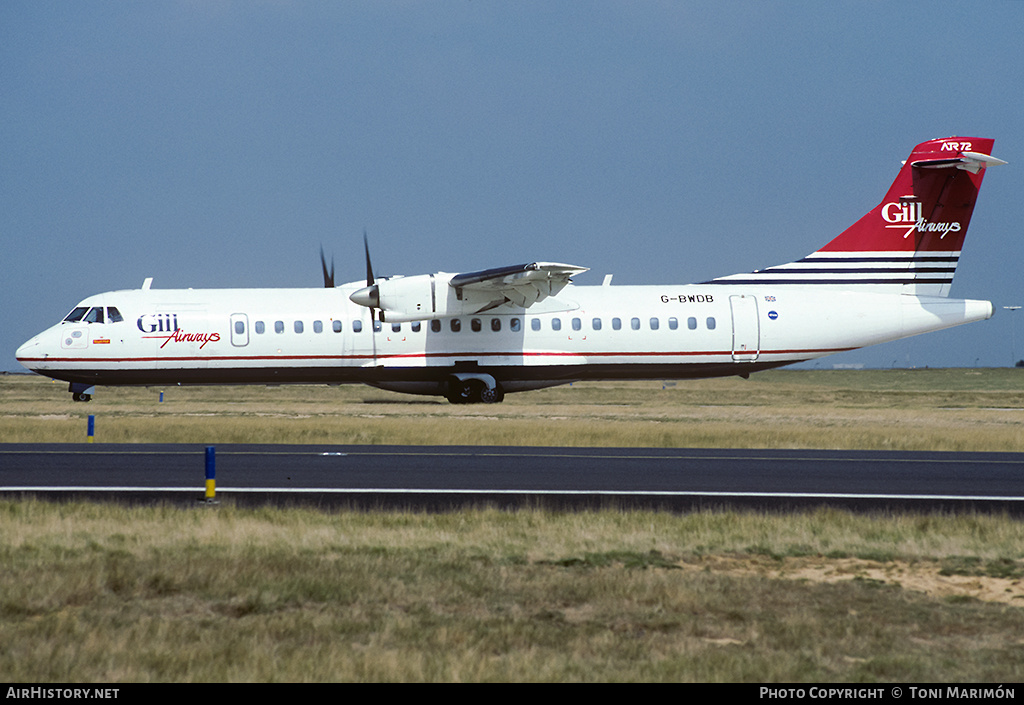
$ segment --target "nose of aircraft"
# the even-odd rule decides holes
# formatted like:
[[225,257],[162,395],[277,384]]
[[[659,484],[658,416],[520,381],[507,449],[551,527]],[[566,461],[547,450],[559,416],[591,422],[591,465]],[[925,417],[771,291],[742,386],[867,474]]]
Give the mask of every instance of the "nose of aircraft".
[[43,349],[42,343],[41,334],[33,337],[21,345],[16,352],[16,357],[20,364],[31,370],[36,370],[35,361],[39,358],[45,357],[46,353]]

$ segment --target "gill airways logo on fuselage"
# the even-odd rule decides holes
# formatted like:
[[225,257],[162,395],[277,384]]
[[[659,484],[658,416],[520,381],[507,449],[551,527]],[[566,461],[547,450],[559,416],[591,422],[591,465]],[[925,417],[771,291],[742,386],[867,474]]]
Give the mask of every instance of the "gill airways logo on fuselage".
[[929,222],[922,216],[922,204],[918,200],[908,202],[890,202],[883,205],[881,212],[882,217],[889,225],[884,226],[888,228],[905,229],[904,238],[906,238],[915,231],[923,233],[928,232],[940,232],[940,239],[944,238],[947,233],[961,231],[961,224],[957,222]]
[[143,335],[142,338],[151,339],[149,338],[163,339],[164,343],[159,347],[163,349],[169,342],[186,342],[191,343],[200,342],[199,349],[203,348],[207,343],[220,341],[220,333],[187,333],[182,329],[178,327],[178,318],[176,313],[158,313],[156,314],[144,314],[137,319],[137,327],[144,333],[160,333],[156,335]]

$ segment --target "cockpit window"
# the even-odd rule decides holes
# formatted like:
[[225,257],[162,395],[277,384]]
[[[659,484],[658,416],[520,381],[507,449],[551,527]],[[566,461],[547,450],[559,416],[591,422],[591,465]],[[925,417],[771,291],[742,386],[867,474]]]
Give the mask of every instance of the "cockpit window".
[[116,307],[111,306],[107,307],[107,311],[108,321],[111,323],[123,322],[123,318]]
[[66,322],[76,322],[80,321],[89,309],[89,307],[80,307],[75,308],[72,312],[67,315],[64,320]]
[[104,312],[103,307],[94,307],[89,310],[84,319],[87,323],[104,323]]

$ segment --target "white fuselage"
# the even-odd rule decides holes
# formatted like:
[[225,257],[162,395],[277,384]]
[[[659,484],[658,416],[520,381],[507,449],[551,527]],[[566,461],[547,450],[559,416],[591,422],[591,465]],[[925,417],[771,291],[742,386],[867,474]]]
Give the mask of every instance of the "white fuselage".
[[[987,318],[994,312],[990,302],[788,285],[570,286],[525,310],[508,304],[478,314],[399,323],[373,321],[371,310],[348,299],[362,284],[354,283],[335,288],[186,290],[139,289],[103,293],[85,299],[79,307],[105,308],[104,322],[64,321],[42,332],[17,349],[19,362],[40,374],[80,385],[362,383],[409,393],[447,394],[453,379],[487,379],[507,393],[589,379],[664,379],[740,375]],[[112,306],[121,320],[112,323]]]

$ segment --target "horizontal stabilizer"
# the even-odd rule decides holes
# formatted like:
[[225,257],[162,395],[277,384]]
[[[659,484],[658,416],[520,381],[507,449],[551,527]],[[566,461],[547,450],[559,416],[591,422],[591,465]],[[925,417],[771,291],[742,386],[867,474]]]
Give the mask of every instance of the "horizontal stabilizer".
[[1008,163],[992,156],[975,152],[963,152],[961,156],[956,158],[945,158],[920,160],[912,162],[912,167],[931,169],[955,167],[976,174],[982,169],[992,166],[1003,165]]

